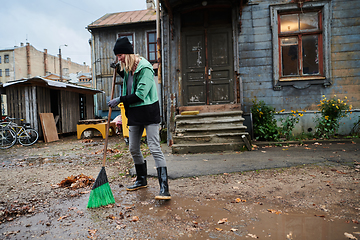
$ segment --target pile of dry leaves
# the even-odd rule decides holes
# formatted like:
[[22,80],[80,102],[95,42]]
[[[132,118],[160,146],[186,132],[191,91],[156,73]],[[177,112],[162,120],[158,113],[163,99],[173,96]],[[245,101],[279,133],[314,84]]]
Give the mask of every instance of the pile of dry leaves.
[[58,184],[60,187],[72,189],[72,190],[75,189],[83,188],[91,185],[95,180],[93,177],[84,175],[85,174],[80,174],[76,176],[71,175],[63,180]]

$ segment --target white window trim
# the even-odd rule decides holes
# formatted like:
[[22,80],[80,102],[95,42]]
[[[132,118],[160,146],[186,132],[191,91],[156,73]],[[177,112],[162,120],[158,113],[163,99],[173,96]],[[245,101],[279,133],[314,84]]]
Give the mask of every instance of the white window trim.
[[279,55],[278,32],[278,17],[279,11],[284,11],[299,10],[298,4],[294,4],[278,5],[270,6],[271,22],[272,35],[273,53],[273,84],[274,90],[281,90],[282,86],[291,85],[296,88],[301,89],[306,88],[313,84],[323,84],[325,88],[331,85],[331,47],[330,43],[331,39],[331,30],[330,26],[331,22],[331,2],[307,2],[303,4],[302,9],[309,9],[322,7],[323,11],[323,62],[324,74],[325,78],[320,76],[311,78],[311,80],[295,78],[290,78],[286,81],[280,81],[279,70]]

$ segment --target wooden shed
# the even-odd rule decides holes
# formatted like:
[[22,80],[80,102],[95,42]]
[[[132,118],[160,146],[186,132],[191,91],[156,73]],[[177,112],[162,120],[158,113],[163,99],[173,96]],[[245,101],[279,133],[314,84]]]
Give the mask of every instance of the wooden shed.
[[49,80],[39,77],[32,77],[34,78],[25,79],[4,83],[2,89],[6,93],[7,101],[8,116],[14,118],[22,118],[31,124],[32,127],[38,131],[40,136],[43,136],[39,113],[53,113],[57,128],[59,134],[75,132],[79,120],[90,119],[94,119],[94,95],[98,93],[103,93],[103,91],[98,90],[72,84]]

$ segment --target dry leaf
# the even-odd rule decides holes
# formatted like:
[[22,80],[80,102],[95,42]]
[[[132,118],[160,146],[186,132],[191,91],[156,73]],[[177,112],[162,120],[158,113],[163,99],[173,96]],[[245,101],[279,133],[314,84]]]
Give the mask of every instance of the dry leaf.
[[259,238],[254,234],[252,234],[248,233],[250,234],[246,235],[252,238]]
[[126,227],[126,225],[118,225],[117,224],[116,229],[125,229]]
[[222,231],[224,229],[218,228],[214,228],[218,231]]
[[272,209],[267,209],[268,212],[277,214],[278,215],[282,213],[283,212]]
[[97,231],[97,229],[88,229],[88,233],[91,235],[94,235]]
[[137,216],[133,216],[131,220],[129,221],[131,222],[135,222],[139,221],[139,217]]
[[57,221],[59,221],[68,217],[67,215],[63,216],[62,216],[57,219]]
[[229,230],[233,232],[238,231],[238,229],[232,228]]
[[357,238],[351,234],[346,232],[344,234],[347,238],[355,240],[357,240]]
[[220,220],[219,219],[218,224],[223,224],[228,221],[227,218],[224,218]]

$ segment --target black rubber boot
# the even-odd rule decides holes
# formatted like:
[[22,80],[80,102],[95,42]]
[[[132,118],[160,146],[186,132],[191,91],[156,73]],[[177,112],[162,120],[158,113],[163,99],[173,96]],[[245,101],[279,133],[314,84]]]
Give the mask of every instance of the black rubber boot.
[[146,188],[147,186],[147,166],[146,161],[142,164],[135,164],[136,174],[137,174],[137,178],[134,184],[135,185],[130,186],[125,189],[128,191],[133,191],[137,190],[141,188]]
[[156,196],[155,197],[156,200],[170,200],[171,198],[169,191],[168,182],[167,168],[165,167],[159,167],[158,169],[157,167],[158,178],[160,187],[160,191],[158,195]]

